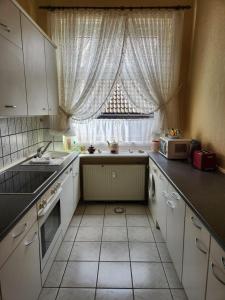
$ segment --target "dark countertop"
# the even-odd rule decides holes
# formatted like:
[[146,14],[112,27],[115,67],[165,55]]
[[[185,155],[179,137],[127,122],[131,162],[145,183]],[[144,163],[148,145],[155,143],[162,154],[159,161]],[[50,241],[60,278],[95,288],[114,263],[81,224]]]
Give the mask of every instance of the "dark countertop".
[[57,179],[72,162],[77,158],[78,154],[73,152],[61,165],[30,166],[28,165],[24,166],[20,165],[17,165],[7,170],[13,171],[16,170],[30,170],[49,171],[53,171],[56,173],[49,178],[41,188],[40,190],[33,194],[20,194],[12,195],[8,194],[0,195],[0,242],[7,234],[26,213],[37,201],[40,197]]
[[219,172],[206,172],[195,169],[186,161],[178,160],[168,160],[158,153],[149,153],[150,157],[156,164],[179,193],[183,197],[187,204],[195,213],[224,250],[225,250],[225,175]]

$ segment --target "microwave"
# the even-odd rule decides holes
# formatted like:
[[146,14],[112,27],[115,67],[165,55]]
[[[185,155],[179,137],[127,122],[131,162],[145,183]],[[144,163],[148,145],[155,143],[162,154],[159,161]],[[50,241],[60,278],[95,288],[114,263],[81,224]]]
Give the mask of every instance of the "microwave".
[[159,152],[168,159],[187,159],[189,154],[191,139],[181,139],[175,138],[161,137],[160,140],[160,147]]

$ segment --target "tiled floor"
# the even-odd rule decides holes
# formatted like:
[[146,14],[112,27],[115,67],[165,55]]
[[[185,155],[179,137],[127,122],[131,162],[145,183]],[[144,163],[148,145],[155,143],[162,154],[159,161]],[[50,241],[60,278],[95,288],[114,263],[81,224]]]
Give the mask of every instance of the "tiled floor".
[[[148,210],[145,206],[134,204],[90,204],[78,206],[69,228],[44,285],[44,287],[38,300],[144,300],[187,300],[181,284],[176,274],[165,244],[159,230],[155,228]],[[125,213],[117,214],[114,211],[114,207],[125,207]]]

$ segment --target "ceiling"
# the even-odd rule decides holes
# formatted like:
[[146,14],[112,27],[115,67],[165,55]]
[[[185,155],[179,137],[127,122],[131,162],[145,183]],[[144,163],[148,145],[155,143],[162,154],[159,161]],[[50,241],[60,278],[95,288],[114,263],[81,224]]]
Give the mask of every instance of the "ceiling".
[[122,7],[139,7],[160,6],[166,6],[187,5],[192,5],[194,0],[35,0],[39,7],[40,6],[64,6],[87,7]]

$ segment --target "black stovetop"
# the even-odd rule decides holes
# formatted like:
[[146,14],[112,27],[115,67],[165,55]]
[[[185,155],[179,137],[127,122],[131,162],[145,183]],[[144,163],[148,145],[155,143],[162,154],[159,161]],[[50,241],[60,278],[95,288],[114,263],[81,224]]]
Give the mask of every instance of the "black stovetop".
[[55,173],[52,171],[42,171],[26,170],[28,171],[22,170],[18,170],[20,171],[7,171],[1,174],[0,175],[0,194],[32,194],[36,192],[44,183],[47,180]]

